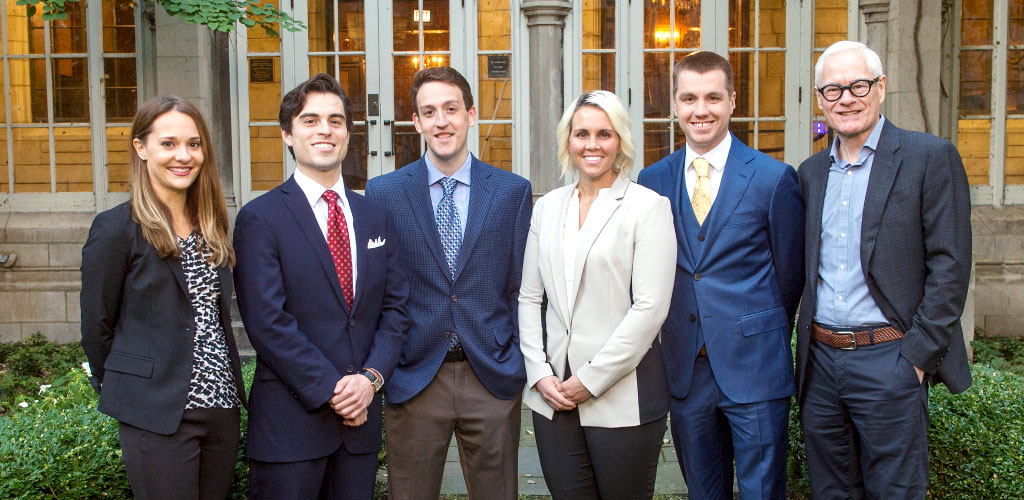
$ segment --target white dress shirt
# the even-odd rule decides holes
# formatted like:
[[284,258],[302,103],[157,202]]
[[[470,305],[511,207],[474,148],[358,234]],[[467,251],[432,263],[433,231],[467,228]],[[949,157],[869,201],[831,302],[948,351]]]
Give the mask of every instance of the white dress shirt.
[[708,161],[711,167],[709,171],[709,190],[711,206],[713,207],[720,186],[723,173],[731,147],[732,137],[731,132],[712,150],[703,155],[699,155],[686,144],[684,177],[688,194],[688,199],[692,199],[697,178],[697,174],[692,164],[696,158],[702,157]]
[[[328,217],[328,203],[321,197],[327,189],[303,173],[300,169],[296,169],[293,174],[294,179],[307,198],[325,241],[327,241],[328,229],[327,225]],[[337,183],[330,188],[338,194],[338,202],[346,221],[351,254],[353,295],[356,291],[357,275],[357,252],[354,223],[343,180],[343,176],[339,176]]]

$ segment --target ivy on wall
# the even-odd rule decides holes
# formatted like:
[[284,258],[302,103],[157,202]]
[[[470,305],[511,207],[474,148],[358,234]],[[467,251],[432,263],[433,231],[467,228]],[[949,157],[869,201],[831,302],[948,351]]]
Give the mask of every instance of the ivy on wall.
[[[178,17],[188,22],[206,26],[213,30],[227,32],[233,31],[239,24],[248,28],[259,27],[272,36],[277,36],[276,26],[292,32],[308,29],[305,25],[269,3],[260,4],[260,0],[152,0],[162,6],[170,15]],[[43,19],[47,21],[67,19],[65,4],[81,0],[17,0],[16,4],[26,6],[29,18],[36,13],[37,6],[41,6]]]

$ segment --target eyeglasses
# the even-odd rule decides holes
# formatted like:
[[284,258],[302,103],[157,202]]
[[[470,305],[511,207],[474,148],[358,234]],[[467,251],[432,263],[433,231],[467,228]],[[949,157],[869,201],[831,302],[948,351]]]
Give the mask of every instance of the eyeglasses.
[[877,77],[872,80],[866,79],[857,80],[846,86],[842,86],[835,84],[826,85],[817,89],[822,96],[826,101],[833,102],[839,100],[845,90],[849,90],[851,94],[856,97],[864,97],[868,95],[873,85],[879,81],[881,77]]

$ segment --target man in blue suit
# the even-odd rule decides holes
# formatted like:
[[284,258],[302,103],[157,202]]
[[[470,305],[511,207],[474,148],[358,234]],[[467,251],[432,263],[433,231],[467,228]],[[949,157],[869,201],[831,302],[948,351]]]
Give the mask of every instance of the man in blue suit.
[[744,145],[727,130],[736,99],[732,68],[727,59],[711,52],[698,52],[679,60],[673,71],[673,107],[686,138],[686,146],[640,172],[639,182],[671,199],[678,242],[677,265],[671,308],[662,331],[663,352],[671,394],[671,430],[691,499],[732,499],[733,460],[742,499],[785,499],[786,487],[787,426],[790,397],[794,392],[793,365],[790,343],[793,318],[803,286],[803,203],[794,169]]
[[344,187],[340,166],[346,155],[352,125],[351,104],[338,82],[331,76],[320,73],[284,96],[279,115],[282,136],[298,165],[290,180],[245,205],[239,212],[233,237],[237,256],[235,280],[240,313],[258,356],[248,419],[247,454],[250,459],[250,497],[254,499],[369,499],[373,496],[382,429],[380,388],[393,372],[401,352],[408,323],[405,308],[409,287],[400,259],[395,227],[386,209]]
[[394,499],[438,499],[448,445],[454,431],[470,499],[516,499],[521,397],[526,375],[517,328],[518,295],[524,251],[532,208],[531,186],[525,179],[482,162],[468,153],[467,136],[477,117],[470,88],[464,77],[452,68],[434,67],[416,73],[411,90],[414,123],[427,145],[424,157],[392,173],[368,181],[366,195],[392,210],[410,282],[408,341],[393,376],[388,380],[386,404],[389,492]]

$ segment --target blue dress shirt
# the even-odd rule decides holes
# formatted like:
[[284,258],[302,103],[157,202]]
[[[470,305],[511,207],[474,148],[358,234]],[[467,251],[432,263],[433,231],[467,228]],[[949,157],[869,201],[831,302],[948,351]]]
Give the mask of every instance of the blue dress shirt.
[[[469,153],[464,163],[451,177],[458,182],[452,197],[457,209],[459,218],[459,228],[460,234],[464,235],[468,214],[470,196],[471,174],[473,155]],[[425,154],[424,159],[427,170],[428,185],[433,210],[436,215],[438,205],[443,195],[443,189],[439,181],[445,176],[431,161],[429,155]]]
[[838,327],[852,327],[889,323],[871,296],[866,281],[860,256],[863,208],[875,152],[885,120],[881,117],[858,154],[857,163],[853,164],[842,159],[839,153],[839,136],[833,141],[830,154],[831,160],[822,216],[820,262],[818,270],[817,304],[814,321],[820,324]]

